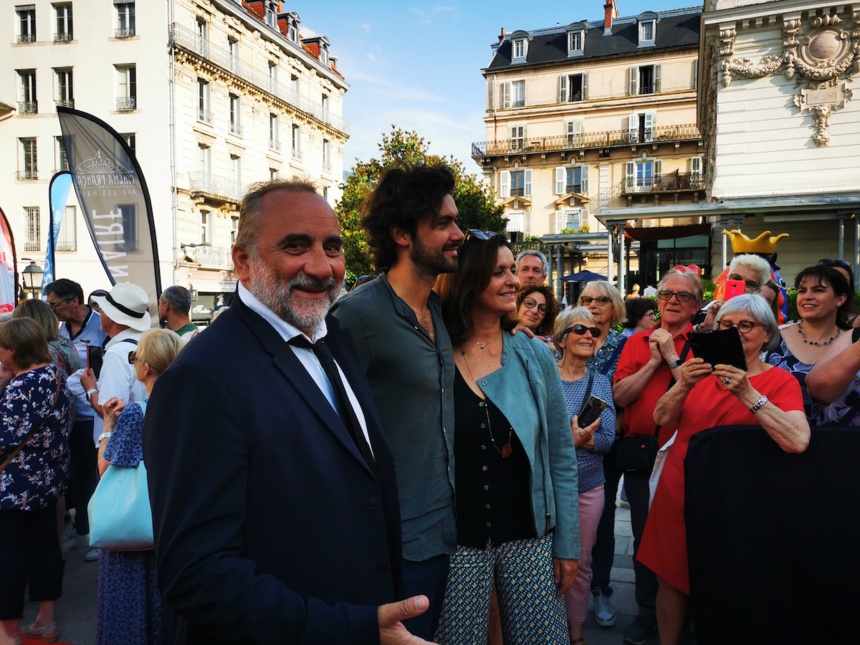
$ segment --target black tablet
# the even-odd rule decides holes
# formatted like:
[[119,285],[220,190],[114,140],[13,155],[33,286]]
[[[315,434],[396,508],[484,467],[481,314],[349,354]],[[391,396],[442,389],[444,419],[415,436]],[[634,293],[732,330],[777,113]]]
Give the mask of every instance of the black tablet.
[[692,352],[695,357],[701,358],[713,367],[717,364],[725,364],[740,368],[746,371],[747,367],[739,332],[735,326],[727,330],[720,330],[696,332],[690,332],[688,336]]

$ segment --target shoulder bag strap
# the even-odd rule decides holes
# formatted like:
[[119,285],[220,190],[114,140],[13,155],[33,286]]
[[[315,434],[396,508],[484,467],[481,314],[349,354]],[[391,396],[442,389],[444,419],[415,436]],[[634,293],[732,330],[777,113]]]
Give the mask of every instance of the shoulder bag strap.
[[601,374],[606,375],[611,367],[611,366],[615,364],[619,355],[626,343],[629,337],[623,337],[614,350],[610,357],[609,361],[604,364],[600,371]]
[[[0,474],[9,465],[30,440],[39,430],[44,423],[44,419],[28,432],[21,443],[14,449],[0,465]],[[59,368],[55,367],[56,373],[56,383],[57,381],[55,396],[51,407],[46,417],[50,415],[54,410],[58,400],[61,385],[60,372]]]
[[591,394],[594,380],[595,374],[592,370],[588,370],[588,378],[587,385],[579,415],[578,416],[582,414],[584,407],[588,401]]

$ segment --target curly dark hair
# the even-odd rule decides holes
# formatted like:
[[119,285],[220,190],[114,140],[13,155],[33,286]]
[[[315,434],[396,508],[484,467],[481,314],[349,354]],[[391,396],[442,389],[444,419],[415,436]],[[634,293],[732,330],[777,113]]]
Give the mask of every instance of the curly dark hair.
[[368,244],[374,256],[377,271],[388,271],[397,261],[397,247],[389,232],[393,225],[407,231],[414,240],[419,221],[424,217],[437,215],[441,208],[444,197],[453,194],[455,183],[454,172],[445,164],[429,165],[404,163],[384,172],[376,187],[367,197],[361,207],[361,224],[366,232]]
[[628,329],[633,329],[637,326],[640,319],[650,310],[657,311],[658,305],[655,299],[648,297],[642,297],[638,298],[628,299],[625,303],[627,318],[622,325]]
[[[503,235],[496,234],[485,240],[477,238],[473,241],[462,246],[459,253],[459,266],[456,273],[448,273],[440,275],[435,288],[442,300],[443,316],[453,345],[458,345],[470,337],[474,331],[473,314],[478,295],[488,286],[497,263],[498,252],[501,247],[511,248]],[[516,326],[515,317],[506,315],[501,318],[501,327],[508,332]]]
[[525,299],[536,292],[542,294],[545,298],[547,307],[547,311],[542,322],[536,328],[532,330],[536,335],[545,336],[552,334],[556,317],[560,310],[560,306],[552,289],[545,285],[528,285],[520,290],[517,296],[517,315]]

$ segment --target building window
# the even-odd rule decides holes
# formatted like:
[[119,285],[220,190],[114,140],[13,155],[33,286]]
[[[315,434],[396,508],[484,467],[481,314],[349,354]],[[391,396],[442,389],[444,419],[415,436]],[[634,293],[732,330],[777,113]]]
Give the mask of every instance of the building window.
[[644,21],[639,23],[639,45],[654,45],[656,21],[652,20]]
[[239,65],[238,45],[238,41],[232,37],[228,37],[228,53],[227,66],[229,70],[234,71],[238,69]]
[[136,156],[136,135],[133,133],[125,133],[120,135],[124,140],[128,146],[132,154],[132,156]]
[[67,42],[73,40],[73,13],[71,4],[61,4],[55,5],[56,17],[56,31],[54,35],[54,41],[59,42]]
[[56,250],[67,252],[77,250],[76,225],[76,207],[72,205],[66,206],[61,226],[56,241]]
[[575,119],[566,122],[565,128],[568,146],[575,147],[581,147],[584,143],[584,119]]
[[117,77],[117,94],[116,105],[117,111],[132,111],[137,109],[136,96],[136,65],[124,65],[122,66],[115,66]]
[[238,194],[241,193],[242,180],[241,165],[241,156],[230,154],[230,177],[234,193]]
[[581,31],[568,32],[568,50],[569,54],[582,53],[584,48],[584,33]]
[[329,140],[324,139],[323,142],[322,154],[323,158],[323,169],[327,171],[331,171],[330,145]]
[[212,123],[212,114],[210,110],[210,85],[208,81],[198,78],[197,82],[198,92],[198,120],[208,123]]
[[290,82],[291,99],[294,103],[298,101],[299,91],[299,77],[296,75],[291,75]]
[[205,57],[208,57],[208,23],[204,20],[198,18],[196,22],[196,51]]
[[56,105],[61,107],[74,108],[74,97],[73,74],[72,69],[66,69],[55,69],[55,77],[56,85],[55,89],[56,95]]
[[41,249],[40,232],[40,211],[39,207],[24,207],[25,233],[24,251],[38,251]]
[[568,208],[556,212],[555,230],[555,234],[560,234],[568,232],[581,230],[582,224],[582,209],[578,208]]
[[525,80],[514,81],[502,83],[500,87],[501,96],[500,99],[501,109],[512,108],[521,108],[525,106]]
[[532,188],[532,170],[527,169],[523,170],[503,171],[500,174],[500,197],[505,198],[520,196],[523,197],[530,197]]
[[277,67],[277,63],[269,61],[268,66],[268,72],[269,92],[275,92],[277,87],[278,71]]
[[291,42],[298,43],[298,39],[299,33],[298,28],[294,21],[291,20],[289,24],[288,33],[288,38]]
[[658,160],[653,161],[627,162],[625,170],[625,186],[626,192],[651,192],[656,184],[661,181],[662,162]]
[[645,65],[629,68],[629,95],[645,95],[661,92],[661,65]]
[[329,199],[329,187],[327,186],[323,186],[322,191],[323,191],[322,195],[325,200],[328,201]]
[[691,183],[691,187],[695,188],[697,187],[701,187],[703,177],[702,176],[702,157],[698,156],[690,159],[690,170],[691,174],[690,179]]
[[321,99],[321,104],[323,119],[328,121],[329,115],[329,106],[330,102],[329,100],[329,96],[323,93]]
[[300,126],[296,124],[292,124],[291,154],[294,159],[302,159],[301,140],[301,131]]
[[629,116],[629,143],[636,143],[651,142],[654,136],[655,120],[655,112],[647,112],[645,113],[634,113]]
[[269,117],[269,148],[276,151],[280,151],[279,120],[278,115],[270,112]]
[[116,207],[120,210],[122,217],[122,222],[124,239],[124,243],[117,245],[117,250],[126,252],[138,250],[138,233],[137,229],[136,204],[121,204]]
[[231,93],[229,96],[229,128],[231,133],[236,134],[241,134],[241,127],[240,112],[241,108],[240,97]]
[[509,218],[505,229],[509,233],[515,233],[524,234],[528,232],[530,228],[530,223],[529,219],[530,213],[526,212],[519,211],[515,212],[506,212],[505,217]]
[[38,168],[37,139],[34,137],[30,138],[19,138],[19,147],[18,180],[34,180],[38,179]]
[[572,75],[563,75],[559,77],[559,102],[578,102],[587,99],[587,74],[574,74]]
[[18,108],[19,114],[36,114],[38,111],[38,107],[36,89],[36,70],[18,70],[19,82],[19,95]]
[[18,27],[17,42],[24,43],[36,42],[36,24],[35,20],[36,16],[35,9],[35,5],[24,5],[16,7],[16,12],[18,16]]
[[328,66],[329,62],[329,53],[326,45],[321,41],[319,51],[319,60],[323,65]]
[[556,168],[555,183],[555,194],[559,195],[572,194],[588,194],[588,186],[589,166],[585,165],[574,167],[562,167]]
[[231,245],[234,244],[238,235],[239,223],[239,216],[231,216],[230,221],[231,219],[231,227],[230,231]]
[[134,36],[136,32],[135,21],[135,2],[132,1],[128,2],[122,2],[114,4],[117,14],[117,24],[115,34],[116,38],[126,38]]
[[265,0],[265,23],[271,27],[277,28],[277,22],[278,4],[277,0]]
[[280,177],[279,169],[275,168],[269,168],[269,177],[270,181],[275,181],[279,179]]
[[55,144],[54,154],[55,162],[55,173],[70,170],[68,160],[63,142],[63,136],[58,136],[54,138]]
[[517,151],[522,150],[525,146],[525,126],[512,126],[510,130],[511,134],[510,141],[512,151]]
[[202,144],[198,144],[198,150],[197,167],[200,172],[207,176],[211,173],[211,150],[209,146]]
[[200,229],[199,244],[211,244],[211,212],[206,210],[200,210]]
[[526,56],[527,48],[527,39],[517,39],[513,41],[513,62],[524,62]]

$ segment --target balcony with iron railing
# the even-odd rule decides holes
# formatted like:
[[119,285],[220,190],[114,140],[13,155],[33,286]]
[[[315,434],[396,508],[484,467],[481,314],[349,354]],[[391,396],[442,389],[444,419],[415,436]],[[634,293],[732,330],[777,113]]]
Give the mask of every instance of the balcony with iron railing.
[[116,100],[116,110],[122,112],[133,111],[137,108],[136,103],[136,97],[118,97]]
[[229,133],[241,136],[243,132],[243,129],[241,125],[237,123],[231,123],[229,126]]
[[222,269],[232,269],[233,265],[231,249],[226,247],[215,246],[199,245],[193,251],[193,258],[200,266]]
[[70,99],[66,100],[56,100],[55,102],[56,106],[61,107],[70,108],[74,108],[74,99]]
[[59,33],[54,33],[53,38],[54,42],[69,42],[73,40],[73,34],[70,32],[57,32]]
[[38,105],[37,101],[26,101],[22,102],[18,102],[18,114],[36,114],[38,111]]
[[77,250],[77,245],[75,240],[69,241],[60,240],[56,242],[56,250],[63,252],[72,252]]
[[212,123],[213,113],[209,110],[198,108],[198,112],[197,116],[198,120],[207,123]]
[[281,145],[279,141],[273,139],[269,139],[268,146],[270,150],[281,152]]
[[116,28],[115,31],[115,37],[119,39],[124,38],[130,38],[135,36],[135,28]]
[[24,251],[39,251],[41,246],[38,240],[34,241],[30,240],[24,241]]
[[206,197],[214,201],[225,202],[240,202],[243,196],[243,189],[241,185],[229,178],[200,171],[188,173],[189,179],[189,186],[192,197],[198,195]]
[[694,141],[701,139],[701,134],[695,125],[660,126],[659,127],[540,137],[529,137],[480,142],[473,142],[472,147],[472,158],[520,154],[539,153],[601,148],[669,142]]
[[669,193],[676,192],[690,192],[701,191],[705,189],[705,183],[702,173],[688,173],[672,172],[672,173],[650,177],[630,177],[621,182],[619,189],[620,195]]
[[32,43],[36,42],[36,37],[35,33],[26,33],[17,35],[16,41],[19,43]]
[[27,181],[38,180],[38,169],[26,169],[24,170],[20,170],[16,172],[16,179],[20,181]]
[[288,104],[344,133],[349,135],[349,122],[331,113],[331,109],[324,109],[322,105],[307,98],[294,91],[290,87],[270,78],[267,72],[263,72],[244,62],[227,50],[206,41],[202,41],[194,31],[176,23],[171,26],[171,43],[175,46],[183,49],[219,66],[238,77],[275,96]]

